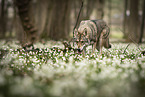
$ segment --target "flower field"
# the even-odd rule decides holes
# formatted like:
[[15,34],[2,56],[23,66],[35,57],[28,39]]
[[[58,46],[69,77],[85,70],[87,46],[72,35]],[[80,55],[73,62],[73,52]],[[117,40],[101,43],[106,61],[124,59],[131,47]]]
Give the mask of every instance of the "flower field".
[[144,97],[145,93],[145,56],[140,52],[145,50],[145,44],[141,44],[138,48],[135,44],[121,43],[112,43],[112,48],[107,50],[108,49],[103,48],[103,53],[101,56],[97,50],[96,50],[94,54],[91,54],[91,47],[87,47],[87,53],[84,59],[81,54],[76,54],[72,51],[67,51],[64,53],[60,50],[63,48],[63,44],[61,42],[49,41],[44,44],[40,43],[35,44],[35,48],[39,48],[39,51],[31,51],[27,52],[23,49],[17,49],[22,47],[17,45],[17,41],[6,42],[4,41],[0,41],[0,50],[1,48],[0,57],[0,97]]

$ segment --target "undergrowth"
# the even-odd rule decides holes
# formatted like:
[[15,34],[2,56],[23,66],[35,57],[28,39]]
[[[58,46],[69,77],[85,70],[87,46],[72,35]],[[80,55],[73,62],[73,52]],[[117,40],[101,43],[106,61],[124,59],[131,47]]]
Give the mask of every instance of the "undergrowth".
[[[127,43],[112,43],[112,48],[107,50],[108,49],[103,48],[103,53],[101,56],[97,50],[96,50],[94,54],[91,53],[91,47],[88,47],[86,56],[84,57],[80,54],[74,53],[72,50],[65,53],[62,51],[63,45],[59,42],[52,41],[46,42],[46,45],[39,43],[35,44],[35,48],[36,47],[40,49],[37,51],[31,51],[27,52],[23,49],[18,49],[22,46],[15,44],[18,42],[13,41],[6,43],[3,41],[0,42],[0,48],[6,52],[0,52],[1,57],[0,60],[0,97],[143,97],[145,94],[145,56],[141,52],[136,46],[137,45],[132,44],[126,49]],[[143,44],[138,47],[142,50],[145,50],[145,45]]]

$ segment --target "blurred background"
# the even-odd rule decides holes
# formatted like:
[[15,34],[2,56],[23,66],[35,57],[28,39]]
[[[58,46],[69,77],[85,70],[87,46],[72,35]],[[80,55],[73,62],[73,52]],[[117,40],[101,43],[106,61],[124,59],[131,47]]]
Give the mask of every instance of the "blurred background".
[[[38,41],[43,39],[50,40],[66,40],[70,39],[73,35],[73,29],[76,23],[76,22],[81,5],[82,0],[0,0],[0,39],[5,39],[7,40],[12,39],[16,39],[20,41]],[[83,6],[77,26],[77,28],[81,20],[92,19],[94,20],[99,19],[103,19],[106,21],[109,26],[111,30],[110,36],[111,40],[116,39],[120,41],[129,42],[142,43],[145,35],[143,34],[144,32],[145,2],[145,0],[83,0]]]

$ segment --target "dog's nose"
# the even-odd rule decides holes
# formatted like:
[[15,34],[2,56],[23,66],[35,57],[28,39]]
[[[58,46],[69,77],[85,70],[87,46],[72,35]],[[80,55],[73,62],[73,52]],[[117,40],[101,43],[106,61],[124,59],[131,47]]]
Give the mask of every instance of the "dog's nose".
[[111,48],[111,44],[109,44],[109,48]]
[[81,49],[80,48],[76,49],[79,51],[77,52],[81,52]]

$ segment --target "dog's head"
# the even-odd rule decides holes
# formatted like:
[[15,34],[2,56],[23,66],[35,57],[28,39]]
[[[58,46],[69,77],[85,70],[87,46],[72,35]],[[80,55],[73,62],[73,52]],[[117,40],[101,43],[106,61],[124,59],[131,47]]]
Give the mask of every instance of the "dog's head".
[[110,31],[108,27],[108,30],[105,29],[105,31],[104,29],[102,33],[103,35],[102,39],[103,38],[102,40],[103,42],[103,46],[106,48],[111,48],[111,44],[109,42],[109,35]]
[[77,50],[80,55],[82,52],[86,47],[87,45],[88,47],[88,40],[87,29],[86,28],[82,30],[79,30],[75,29],[73,41],[77,44]]

